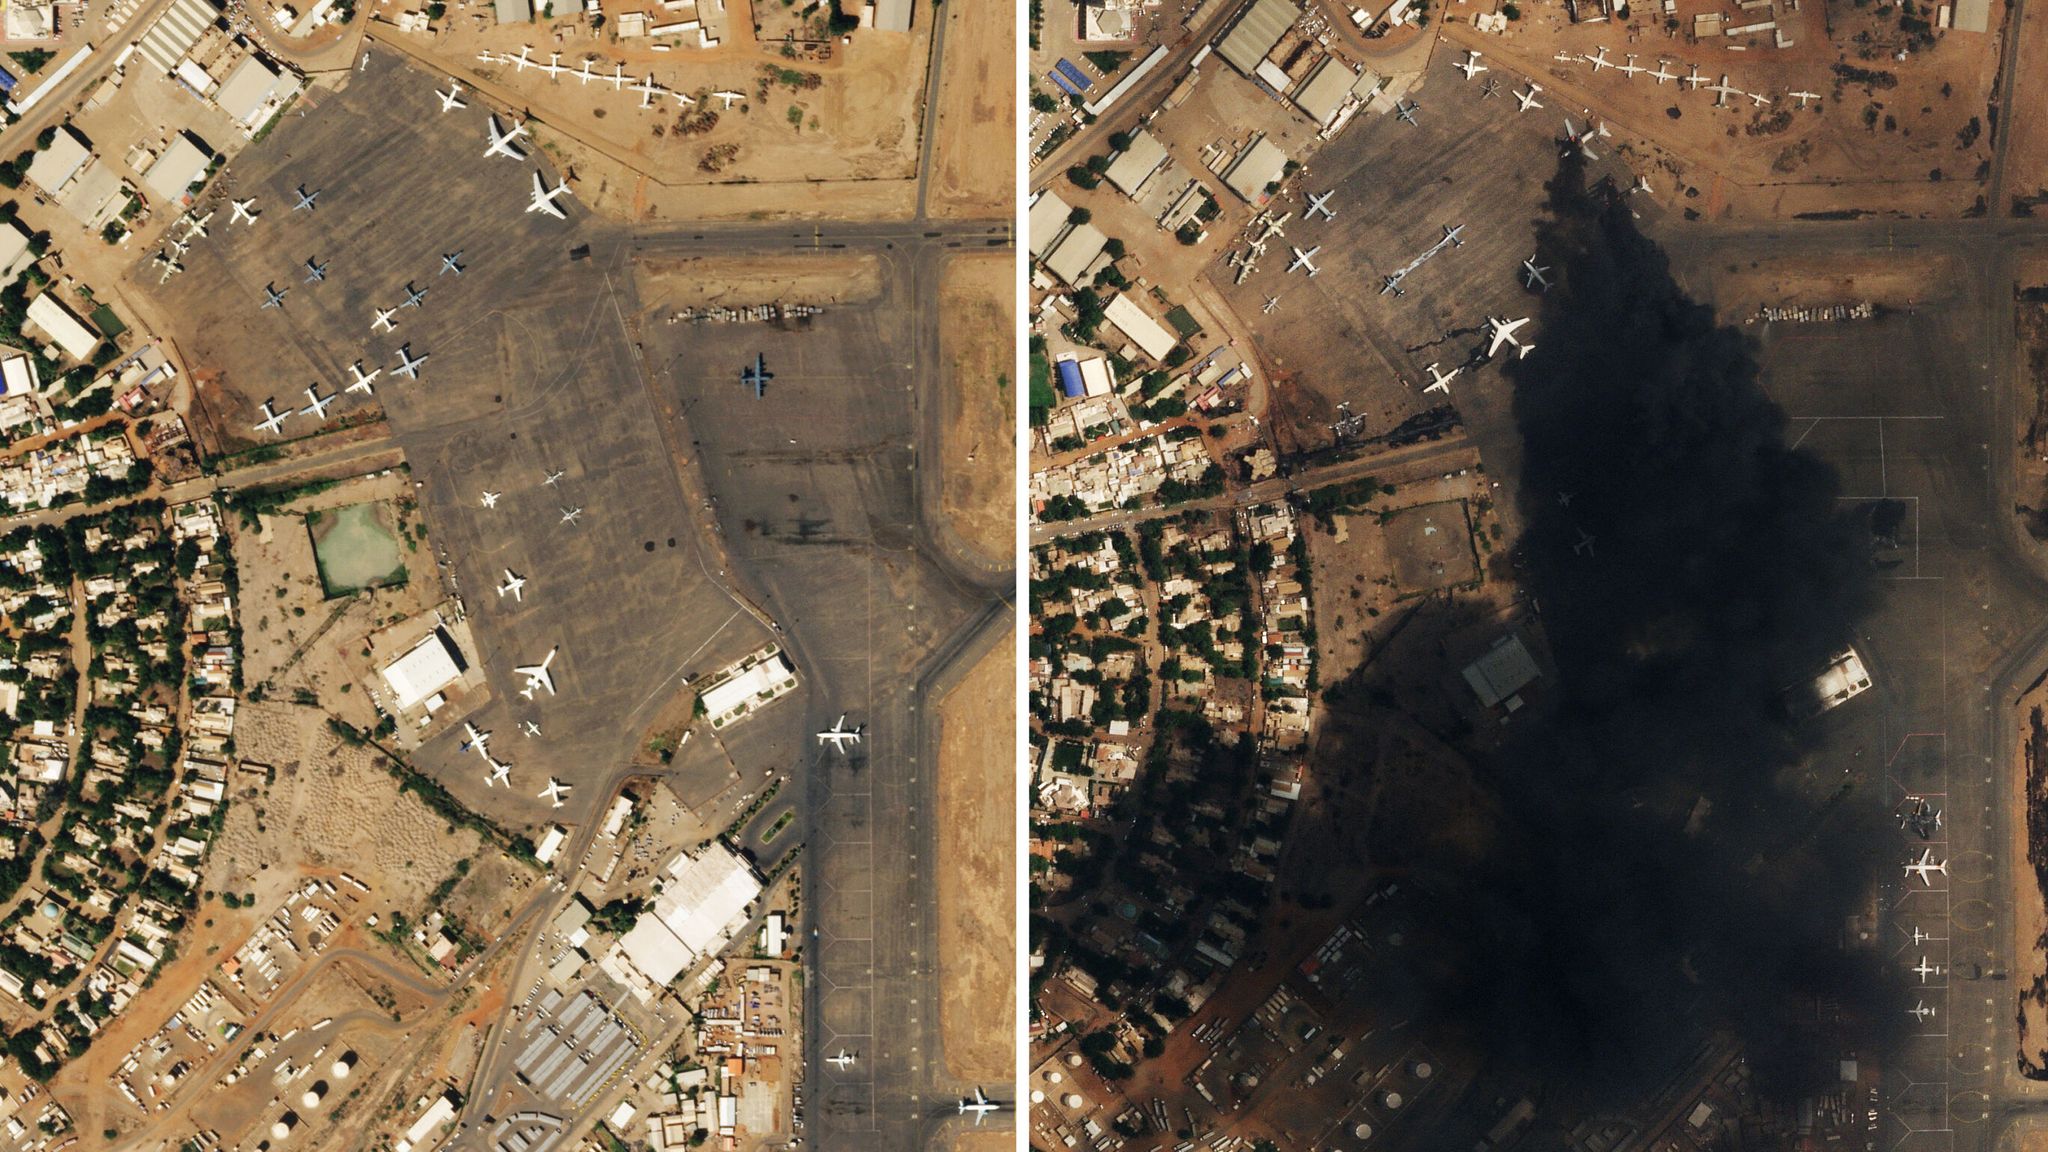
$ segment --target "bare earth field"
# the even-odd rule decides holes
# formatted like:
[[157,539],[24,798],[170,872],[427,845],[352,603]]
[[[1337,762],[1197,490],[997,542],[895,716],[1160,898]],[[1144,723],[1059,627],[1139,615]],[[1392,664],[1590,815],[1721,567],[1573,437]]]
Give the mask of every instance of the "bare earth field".
[[[2004,185],[2008,203],[1991,206],[1992,215],[2020,214],[2012,211],[2020,201],[2037,197],[2048,198],[2048,121],[2036,113],[2005,117],[1999,127],[2008,134],[2004,162]],[[2024,81],[2048,75],[2048,15],[2038,7],[2022,14],[2016,72]]]
[[1014,453],[1017,393],[1014,378],[1015,263],[1007,254],[955,256],[947,261],[940,286],[941,352],[949,373],[946,391],[942,508],[964,539],[989,557],[1007,555],[1014,545],[1015,488]]
[[988,651],[940,706],[942,714],[938,818],[938,878],[941,1027],[948,1073],[965,1081],[1007,1081],[1014,1070],[1015,904],[1014,671],[1014,633]]
[[940,8],[947,22],[944,65],[940,79],[932,169],[927,195],[927,211],[934,217],[1008,216],[1015,196],[1016,162],[1015,151],[1016,99],[1012,81],[1016,48],[1015,25],[1007,6],[988,0],[957,0]]
[[872,300],[880,293],[880,263],[873,254],[824,258],[796,255],[762,255],[743,258],[697,257],[675,260],[644,256],[634,264],[640,278],[640,295],[654,322],[665,322],[670,313],[683,307],[742,306],[770,303],[827,305]]

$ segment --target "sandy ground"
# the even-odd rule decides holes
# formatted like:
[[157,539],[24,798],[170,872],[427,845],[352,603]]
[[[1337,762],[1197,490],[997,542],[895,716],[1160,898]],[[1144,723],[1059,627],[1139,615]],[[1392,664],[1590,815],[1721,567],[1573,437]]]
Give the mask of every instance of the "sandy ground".
[[941,8],[948,22],[940,83],[933,165],[927,192],[927,212],[933,217],[1011,216],[1015,199],[1016,159],[1015,27],[1010,6],[993,0],[955,0]]
[[[2004,119],[2000,129],[2009,133],[2005,156],[2005,188],[2008,203],[1992,207],[1993,215],[2004,215],[2012,210],[2014,202],[2038,196],[2048,199],[2048,122],[2038,115],[2022,114]],[[2017,72],[2020,82],[2015,91],[2015,104],[2021,109],[2032,109],[2039,97],[2029,92],[2029,80],[2048,74],[2048,14],[2037,8],[2023,14]]]
[[1015,636],[992,648],[941,705],[943,728],[939,793],[939,934],[942,1037],[948,1074],[966,1081],[1008,1081],[1014,1074],[1015,997],[1016,797],[1014,764]]
[[795,255],[761,255],[742,258],[689,257],[684,259],[644,258],[636,263],[641,295],[654,321],[666,321],[674,311],[687,307],[729,306],[738,307],[770,303],[827,305],[872,300],[880,293],[880,265],[877,257],[869,255],[824,258]]
[[976,1130],[971,1128],[956,1129],[951,1146],[957,1152],[1005,1152],[1015,1146],[1016,1133],[989,1129]]
[[[1803,257],[1708,269],[1705,277],[1682,270],[1677,274],[1695,291],[1716,301],[1719,321],[1738,326],[1753,318],[1761,306],[1794,307],[1870,302],[1896,308],[1907,308],[1941,299],[1962,272],[1948,254],[1894,250],[1829,253],[1823,261]],[[1704,280],[1711,279],[1711,292]]]
[[2048,693],[2037,689],[2022,699],[2015,707],[2019,717],[2019,746],[2009,751],[2012,761],[2006,774],[2012,808],[2009,879],[2012,884],[2014,983],[2019,994],[2016,1009],[2021,1036],[2019,1056],[2039,1060],[2040,1049],[2048,1045],[2048,1006],[2028,994],[2035,981],[2048,972],[2048,954],[2042,947],[2044,932],[2048,932],[2048,913],[2032,859],[2026,815],[2031,797],[2026,748],[2031,738],[2030,717],[2036,708],[2048,707]]
[[1014,450],[1017,400],[1014,331],[1015,314],[1014,259],[1006,253],[952,257],[947,263],[941,282],[941,352],[948,370],[942,509],[968,543],[991,556],[1007,555],[1014,547],[1015,487]]

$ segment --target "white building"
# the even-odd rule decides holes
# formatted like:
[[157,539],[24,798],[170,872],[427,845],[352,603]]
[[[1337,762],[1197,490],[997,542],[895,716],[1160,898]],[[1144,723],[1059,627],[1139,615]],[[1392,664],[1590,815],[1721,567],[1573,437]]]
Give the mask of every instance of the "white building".
[[461,677],[466,667],[462,654],[445,630],[437,627],[412,648],[382,670],[381,676],[392,693],[399,711],[407,711],[436,698],[440,692]]
[[88,360],[98,342],[98,336],[51,292],[44,292],[29,303],[26,312],[26,319],[47,336],[67,355],[76,361]]
[[[651,910],[643,914],[607,955],[605,966],[646,1000],[700,959],[722,947],[734,929],[743,922],[745,910],[761,894],[762,884],[745,862],[722,842],[715,842],[698,857],[679,855],[665,870],[667,879]],[[633,972],[619,972],[621,958]]]

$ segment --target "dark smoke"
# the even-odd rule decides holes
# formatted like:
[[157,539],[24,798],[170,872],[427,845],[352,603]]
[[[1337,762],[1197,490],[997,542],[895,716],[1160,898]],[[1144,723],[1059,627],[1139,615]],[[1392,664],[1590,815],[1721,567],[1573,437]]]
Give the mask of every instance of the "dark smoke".
[[[1786,445],[1784,414],[1764,395],[1750,346],[1680,291],[1665,260],[1607,188],[1589,189],[1579,163],[1568,160],[1551,186],[1550,216],[1537,230],[1541,259],[1560,274],[1537,316],[1537,353],[1508,366],[1524,448],[1522,569],[1557,664],[1549,713],[1517,727],[1494,769],[1502,819],[1482,865],[1452,885],[1460,893],[1443,1000],[1482,1047],[1591,1107],[1623,1107],[1646,1098],[1713,1032],[1739,1037],[1763,1092],[1789,1098],[1836,1077],[1835,1061],[1902,1019],[1874,952],[1844,948],[1847,919],[1866,909],[1876,870],[1899,833],[1847,779],[1793,787],[1819,726],[1787,718],[1782,689],[1820,669],[1877,602],[1865,514],[1841,501],[1831,467]],[[1847,1024],[1819,1024],[1818,1004],[1838,1004]],[[1582,529],[1597,538],[1591,557],[1573,554]]]

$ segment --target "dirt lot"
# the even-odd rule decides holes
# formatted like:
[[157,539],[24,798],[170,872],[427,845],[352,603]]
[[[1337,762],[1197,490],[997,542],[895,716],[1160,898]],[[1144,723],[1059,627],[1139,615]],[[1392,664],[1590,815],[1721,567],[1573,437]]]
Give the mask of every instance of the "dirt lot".
[[932,169],[927,191],[927,212],[934,217],[1011,216],[1015,197],[1016,165],[1015,158],[1016,100],[1014,86],[1016,39],[1010,7],[987,0],[963,3],[956,1],[941,8],[948,22],[940,84]]
[[950,373],[945,401],[943,509],[963,538],[989,556],[1005,556],[1014,548],[1015,484],[1014,456],[1016,412],[1014,321],[1015,317],[1014,259],[1006,254],[956,256],[947,262],[940,289],[942,355]]
[[768,303],[828,305],[873,300],[880,292],[880,263],[875,256],[816,257],[760,255],[741,258],[694,257],[683,259],[644,258],[637,263],[641,297],[656,321],[665,321],[672,312],[685,307],[731,306],[736,307]]
[[1015,644],[1013,635],[991,649],[941,705],[943,729],[939,794],[939,935],[942,1033],[948,1074],[964,1080],[1006,1081],[1014,1074],[1015,994],[1016,797],[1014,764]]
[[[991,1129],[956,1128],[951,1146],[955,1152],[1003,1152],[1014,1147],[1016,1139],[1015,1133]],[[2031,1147],[2024,1152],[2035,1152]]]

